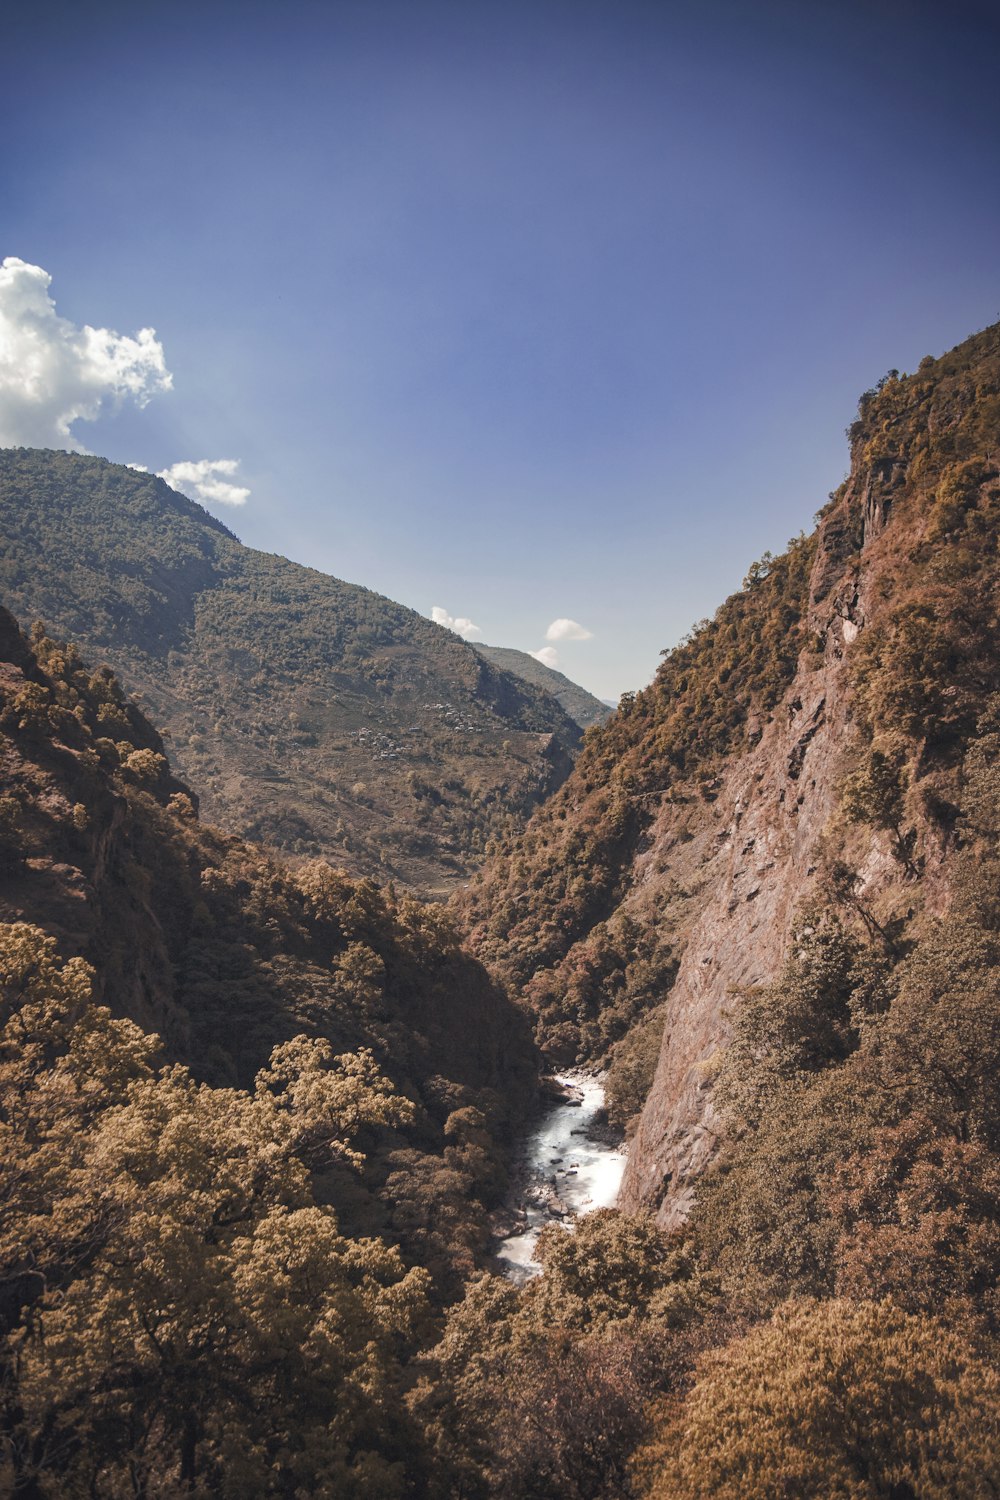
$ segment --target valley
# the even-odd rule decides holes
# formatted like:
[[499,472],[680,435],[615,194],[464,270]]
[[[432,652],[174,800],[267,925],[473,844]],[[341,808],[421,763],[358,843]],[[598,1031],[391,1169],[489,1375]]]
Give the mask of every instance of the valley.
[[848,434],[851,468],[806,535],[749,567],[743,586],[664,657],[654,680],[606,718],[525,678],[391,601],[249,548],[161,481],[84,456],[13,448],[0,453],[5,609],[0,614],[0,1124],[9,1177],[0,1224],[0,1484],[27,1498],[324,1495],[346,1500],[777,1500],[777,1496],[983,1500],[1000,1484],[1000,576],[1000,324],[865,391]]

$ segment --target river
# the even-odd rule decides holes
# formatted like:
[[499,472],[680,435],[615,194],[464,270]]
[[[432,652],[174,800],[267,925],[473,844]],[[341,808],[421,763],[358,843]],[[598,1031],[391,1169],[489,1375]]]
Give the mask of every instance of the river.
[[538,1274],[541,1268],[533,1257],[538,1234],[547,1223],[560,1222],[570,1225],[575,1218],[597,1208],[615,1206],[626,1160],[623,1147],[601,1139],[600,1129],[592,1136],[604,1106],[604,1087],[599,1077],[576,1071],[557,1075],[555,1081],[566,1089],[568,1097],[550,1104],[524,1144],[516,1207],[517,1229],[500,1242],[495,1253],[506,1276],[519,1284]]

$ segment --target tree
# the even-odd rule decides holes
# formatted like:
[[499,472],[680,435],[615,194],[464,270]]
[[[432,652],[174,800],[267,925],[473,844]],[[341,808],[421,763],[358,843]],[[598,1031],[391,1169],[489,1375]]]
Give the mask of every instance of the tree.
[[668,1241],[650,1220],[601,1209],[581,1218],[574,1233],[552,1225],[538,1242],[544,1272],[519,1293],[500,1277],[480,1277],[450,1314],[441,1341],[423,1360],[428,1375],[413,1398],[429,1447],[437,1456],[434,1498],[495,1494],[511,1500],[619,1500],[628,1489],[627,1460],[645,1430],[645,1394],[675,1376],[674,1344],[684,1345],[688,1328],[717,1301],[714,1279],[701,1273],[686,1246]]
[[858,1049],[864,1022],[871,1011],[885,1005],[885,971],[879,957],[827,913],[802,923],[793,937],[792,952],[776,984],[739,993],[731,1009],[732,1038],[721,1059],[717,1083],[717,1100],[733,1124],[752,1127],[789,1086],[800,1085],[845,1059]]
[[198,1084],[182,1066],[155,1067],[157,1041],[91,1002],[91,971],[79,958],[60,964],[51,938],[23,924],[0,930],[0,1144],[6,1169],[0,1226],[2,1450],[0,1483],[32,1496],[211,1493],[235,1497],[300,1492],[368,1500],[401,1494],[413,1441],[403,1406],[400,1363],[425,1333],[427,1276],[378,1241],[346,1239],[331,1208],[313,1203],[310,1169],[336,1162],[360,1165],[357,1136],[374,1124],[400,1123],[412,1112],[366,1053],[334,1057],[329,1044],[299,1037],[275,1049],[253,1093]]
[[981,1145],[940,1134],[926,1116],[915,1115],[877,1135],[869,1150],[849,1157],[831,1178],[829,1206],[841,1233],[834,1252],[838,1293],[856,1298],[878,1299],[889,1295],[906,1311],[944,1316],[951,1326],[984,1327],[993,1334],[1000,1326],[1000,1159]]
[[860,766],[846,779],[842,796],[843,811],[850,821],[869,825],[892,833],[897,857],[909,873],[915,873],[912,861],[912,838],[903,831],[905,778],[900,756],[888,754],[873,746],[867,752]]
[[863,1500],[986,1500],[1000,1489],[1000,1376],[941,1323],[905,1314],[891,1304],[805,1301],[786,1303],[766,1325],[702,1359],[694,1388],[683,1402],[659,1411],[655,1437],[638,1455],[636,1466],[650,1500],[813,1500],[819,1496]]
[[877,1044],[882,1081],[892,1089],[905,1092],[913,1108],[929,1113],[960,1140],[979,1140],[993,1150],[1000,1149],[1000,1101],[995,1084],[1000,1063],[1000,942],[996,933],[981,925],[972,909],[937,922],[899,972],[899,994],[878,1030]]
[[647,1218],[604,1208],[583,1216],[571,1233],[559,1225],[548,1226],[540,1235],[536,1253],[545,1273],[528,1284],[523,1295],[522,1317],[537,1328],[590,1333],[625,1331],[648,1337],[668,1327],[678,1327],[713,1301],[714,1283],[703,1276],[683,1242],[671,1241]]

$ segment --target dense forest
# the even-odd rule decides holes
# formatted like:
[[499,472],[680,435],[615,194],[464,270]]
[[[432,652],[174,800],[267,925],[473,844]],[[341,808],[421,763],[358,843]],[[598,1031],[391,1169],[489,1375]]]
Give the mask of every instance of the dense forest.
[[0,597],[26,628],[38,619],[94,659],[107,662],[168,735],[177,772],[196,785],[208,816],[230,830],[301,856],[330,855],[351,872],[393,879],[425,893],[444,895],[481,863],[487,842],[516,828],[538,800],[566,776],[580,738],[580,727],[549,692],[495,665],[453,633],[370,590],[244,546],[217,519],[154,476],[93,457],[54,451],[0,448]]
[[[0,1115],[5,1171],[0,1228],[0,1482],[19,1497],[307,1496],[506,1500],[833,1500],[987,1500],[1000,1494],[1000,681],[997,545],[1000,538],[1000,327],[865,393],[851,432],[851,476],[821,510],[815,533],[753,566],[743,588],[664,659],[654,683],[586,733],[576,769],[520,832],[493,844],[484,874],[447,910],[310,858],[293,863],[201,822],[195,794],[172,774],[162,739],[108,670],[0,615],[0,984]],[[634,1132],[626,1205],[543,1231],[540,1276],[519,1289],[490,1261],[489,1214],[506,1192],[511,1142],[551,1061],[606,1062],[611,1120]],[[673,1135],[678,1111],[690,1119],[682,1167]]]

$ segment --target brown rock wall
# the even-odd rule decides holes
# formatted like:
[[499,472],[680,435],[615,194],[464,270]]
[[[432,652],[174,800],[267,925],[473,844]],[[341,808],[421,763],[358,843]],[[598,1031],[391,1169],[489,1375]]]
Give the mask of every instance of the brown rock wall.
[[[847,666],[850,647],[868,619],[867,603],[878,568],[845,561],[843,540],[860,499],[870,541],[882,532],[890,506],[869,475],[860,496],[850,492],[823,524],[811,585],[812,627],[823,643],[822,653],[804,652],[794,681],[755,745],[732,764],[722,780],[713,810],[716,823],[715,848],[703,872],[709,894],[692,929],[672,994],[657,1074],[631,1150],[620,1202],[625,1209],[654,1208],[661,1226],[670,1228],[688,1216],[697,1178],[715,1151],[719,1126],[712,1100],[712,1058],[728,1038],[727,1013],[738,1000],[737,991],[772,981],[780,971],[796,913],[815,885],[817,844],[836,806],[846,750],[854,740]],[[865,870],[866,887],[894,877],[893,860],[874,842]]]

